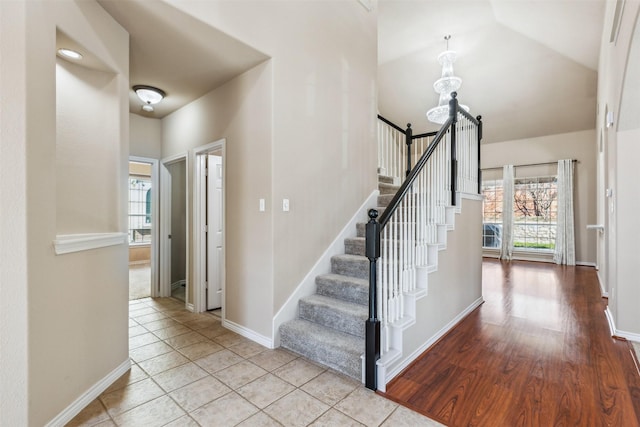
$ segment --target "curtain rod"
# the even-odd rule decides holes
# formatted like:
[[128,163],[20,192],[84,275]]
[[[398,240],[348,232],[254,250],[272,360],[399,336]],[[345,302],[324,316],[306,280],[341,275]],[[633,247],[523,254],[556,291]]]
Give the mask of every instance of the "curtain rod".
[[[537,166],[546,165],[557,164],[557,162],[543,162],[541,163],[534,163],[528,164],[514,165],[513,164],[514,168],[519,167],[526,167]],[[498,166],[500,167],[495,167],[481,168],[481,170],[494,170],[503,169],[503,166]],[[574,163],[578,163],[578,160],[574,159],[572,159],[573,164]]]

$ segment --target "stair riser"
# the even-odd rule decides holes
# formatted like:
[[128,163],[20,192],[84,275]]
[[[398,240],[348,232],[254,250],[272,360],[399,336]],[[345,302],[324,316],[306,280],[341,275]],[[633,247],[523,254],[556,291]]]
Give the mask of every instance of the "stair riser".
[[343,282],[338,284],[330,279],[326,279],[319,276],[316,279],[316,292],[317,294],[342,300],[366,306],[368,305],[368,289],[357,285]]
[[351,337],[351,342],[358,345],[342,346],[333,341],[323,344],[323,338],[316,336],[314,332],[306,329],[302,330],[289,324],[283,324],[280,329],[281,335],[281,346],[304,356],[310,359],[334,369],[360,381],[361,379],[361,356],[364,352],[365,345],[362,339],[355,337]]
[[306,320],[317,323],[330,328],[353,335],[364,338],[366,315],[362,316],[358,316],[351,313],[347,313],[322,305],[311,304],[301,299],[299,305],[299,317]]
[[[365,249],[366,243],[363,241],[355,241],[351,242],[345,242],[345,253],[347,254],[365,256]],[[385,240],[381,240],[381,251],[384,246],[389,250],[395,250],[396,258],[399,257],[400,252],[406,249],[401,242],[396,241],[395,248],[393,244],[387,245]],[[436,243],[434,242],[428,242],[431,243]]]
[[335,274],[339,274],[347,276],[360,278],[368,280],[369,274],[369,262],[366,258],[362,260],[352,261],[338,260],[335,258],[331,260],[332,269],[330,270]]
[[[331,368],[355,379],[361,382],[361,361],[360,357],[354,358],[350,355],[324,348],[310,350],[318,345],[312,341],[307,343],[288,337],[284,332],[281,337],[281,346],[285,348]],[[345,362],[341,364],[334,363],[338,360]]]
[[[392,199],[394,198],[396,193],[391,193],[393,194],[387,194],[379,195],[377,199],[377,206],[380,207],[384,207],[388,206]],[[416,195],[412,195],[410,194],[404,197],[407,198],[416,197]]]

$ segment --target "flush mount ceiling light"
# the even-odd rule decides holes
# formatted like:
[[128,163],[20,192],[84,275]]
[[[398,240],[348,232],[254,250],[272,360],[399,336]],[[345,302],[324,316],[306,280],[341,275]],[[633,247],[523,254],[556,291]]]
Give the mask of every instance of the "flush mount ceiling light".
[[145,111],[151,112],[154,111],[153,105],[158,103],[166,96],[165,92],[160,89],[151,86],[145,85],[134,85],[133,89],[139,98],[144,104],[141,108]]
[[[442,73],[441,78],[436,81],[433,86],[436,93],[440,94],[438,106],[430,109],[426,114],[429,121],[439,124],[443,124],[449,116],[449,101],[451,98],[451,93],[459,89],[462,82],[461,78],[454,76],[453,69],[453,64],[456,59],[456,52],[450,50],[448,45],[451,35],[444,36],[446,43],[447,50],[441,53],[438,57],[438,61],[442,66]],[[459,106],[467,111],[470,110],[468,106],[460,104]]]
[[57,53],[67,59],[80,60],[83,58],[83,55],[77,51],[66,48],[61,48],[57,50]]

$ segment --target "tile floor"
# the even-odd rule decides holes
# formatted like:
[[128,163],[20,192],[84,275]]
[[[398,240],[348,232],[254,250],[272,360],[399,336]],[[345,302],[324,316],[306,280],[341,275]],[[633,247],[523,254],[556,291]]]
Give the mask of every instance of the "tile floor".
[[270,350],[222,327],[220,319],[211,313],[195,314],[184,309],[184,304],[172,298],[130,300],[129,313],[130,353],[132,368],[71,421],[67,426],[180,426],[381,426],[441,426],[436,422],[411,411],[368,390],[352,379],[313,363],[291,352],[280,349]]

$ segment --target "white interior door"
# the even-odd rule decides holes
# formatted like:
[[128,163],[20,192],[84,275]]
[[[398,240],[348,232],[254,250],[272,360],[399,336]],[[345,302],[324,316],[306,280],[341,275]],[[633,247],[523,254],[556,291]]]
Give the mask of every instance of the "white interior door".
[[208,163],[207,168],[207,245],[207,309],[210,310],[222,307],[222,300],[224,269],[224,261],[223,244],[224,240],[223,225],[223,180],[222,157],[214,155],[207,155],[207,159]]

